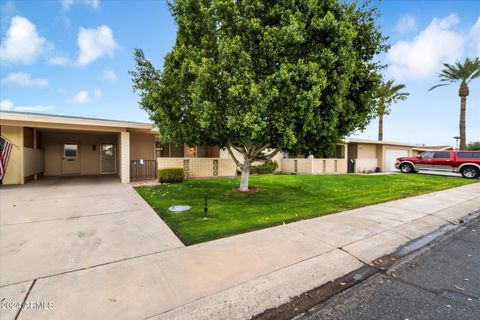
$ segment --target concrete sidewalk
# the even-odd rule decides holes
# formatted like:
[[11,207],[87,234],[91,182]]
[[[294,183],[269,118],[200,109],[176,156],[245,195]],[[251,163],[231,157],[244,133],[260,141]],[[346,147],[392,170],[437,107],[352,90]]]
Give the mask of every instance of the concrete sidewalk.
[[54,310],[21,310],[18,319],[147,319],[246,319],[286,302],[291,298],[368,264],[377,258],[392,252],[410,240],[428,233],[446,224],[455,223],[464,216],[480,208],[480,182],[462,187],[307,220],[187,247],[177,248],[145,256],[38,279],[33,283],[22,283],[0,288],[2,297],[6,296],[11,301],[22,301],[30,288],[26,301],[54,302]]
[[324,302],[317,305],[295,318],[295,320],[367,320],[376,319],[387,320],[410,319],[435,320],[462,319],[479,319],[480,311],[480,231],[480,219],[475,219],[436,241],[431,245],[404,259],[398,264],[382,272],[379,272],[367,280],[352,287]]

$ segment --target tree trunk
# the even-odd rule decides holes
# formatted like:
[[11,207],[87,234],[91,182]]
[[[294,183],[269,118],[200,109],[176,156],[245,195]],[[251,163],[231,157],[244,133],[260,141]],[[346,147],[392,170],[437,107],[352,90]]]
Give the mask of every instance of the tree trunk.
[[465,151],[466,147],[466,97],[462,95],[461,100],[460,120],[459,130],[460,128],[460,149]]
[[378,134],[378,140],[381,141],[383,140],[383,113],[379,113],[379,117]]
[[469,89],[467,85],[463,83],[460,85],[459,95],[461,99],[460,121],[459,125],[460,135],[460,149],[465,151],[466,147],[466,97],[467,97],[469,93]]
[[[269,146],[267,145],[253,146],[248,146],[238,147],[231,145],[227,145],[226,148],[236,165],[241,171],[241,178],[239,192],[247,192],[249,189],[249,176],[252,163],[256,160],[258,160],[260,155],[262,155],[262,159],[271,159],[280,151],[277,149],[272,151],[266,154],[261,154]],[[237,157],[232,150],[232,149],[243,155],[244,160],[242,164]]]
[[239,190],[242,192],[245,192],[249,190],[249,181],[250,165],[246,164],[244,164],[241,170],[241,177],[240,186]]

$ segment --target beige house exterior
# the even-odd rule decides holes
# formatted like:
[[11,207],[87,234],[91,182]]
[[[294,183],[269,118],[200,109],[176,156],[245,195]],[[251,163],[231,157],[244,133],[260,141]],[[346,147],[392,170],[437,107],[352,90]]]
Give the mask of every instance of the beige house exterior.
[[113,175],[117,175],[123,183],[129,183],[131,160],[155,160],[155,138],[157,133],[152,124],[144,123],[52,115],[0,111],[0,128],[2,136],[14,144],[2,184],[22,184],[31,179],[37,179],[41,176]]
[[[184,169],[186,178],[197,178],[235,176],[238,169],[228,152],[215,146],[198,146],[194,147],[158,142],[158,132],[152,124],[122,121],[53,115],[0,111],[0,129],[3,136],[14,144],[2,184],[22,184],[29,180],[45,176],[113,175],[117,175],[123,183],[146,178],[155,179],[157,169],[175,167]],[[380,171],[393,171],[396,158],[403,156],[413,156],[418,153],[419,145],[401,143],[350,138],[342,145],[338,145],[335,157],[322,159],[311,157],[289,158],[288,154],[280,152],[273,158],[279,165],[277,172],[305,174],[364,173]],[[144,175],[146,170],[151,173]]]
[[354,173],[363,172],[376,170],[378,168],[379,171],[395,171],[394,165],[396,160],[396,158],[404,156],[415,156],[416,152],[413,150],[418,147],[418,145],[405,143],[371,140],[350,138],[346,140],[347,148],[347,159],[351,164],[351,160],[353,160],[355,164]]
[[280,159],[280,171],[287,173],[310,174],[358,173],[366,173],[390,171],[395,171],[394,165],[397,157],[417,155],[415,149],[418,145],[393,142],[350,138],[345,140],[345,144],[337,146],[336,157],[326,158],[320,158],[308,157]]

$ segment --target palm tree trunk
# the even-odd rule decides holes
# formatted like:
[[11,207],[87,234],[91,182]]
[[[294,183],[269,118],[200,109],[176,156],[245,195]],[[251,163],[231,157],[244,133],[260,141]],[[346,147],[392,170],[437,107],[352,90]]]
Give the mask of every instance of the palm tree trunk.
[[466,96],[462,96],[461,99],[460,121],[459,130],[460,128],[460,149],[465,151],[466,147]]
[[469,93],[469,89],[467,85],[466,84],[462,84],[459,91],[459,95],[461,99],[460,120],[459,126],[460,134],[460,149],[465,151],[466,147],[466,100]]
[[378,135],[378,140],[381,141],[383,140],[383,113],[379,113],[379,118]]

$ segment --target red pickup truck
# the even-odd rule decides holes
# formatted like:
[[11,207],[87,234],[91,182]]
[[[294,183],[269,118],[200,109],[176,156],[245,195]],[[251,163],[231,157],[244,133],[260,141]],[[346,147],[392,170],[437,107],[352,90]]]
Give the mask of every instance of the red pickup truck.
[[403,173],[413,173],[422,170],[445,171],[461,173],[463,177],[472,179],[480,177],[480,150],[457,150],[455,151],[427,151],[420,154],[416,157],[402,157],[397,159],[395,166],[398,169]]

